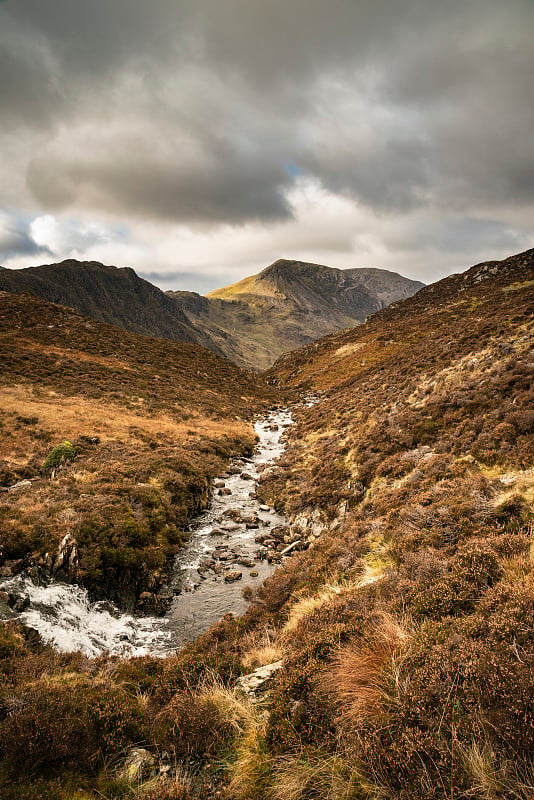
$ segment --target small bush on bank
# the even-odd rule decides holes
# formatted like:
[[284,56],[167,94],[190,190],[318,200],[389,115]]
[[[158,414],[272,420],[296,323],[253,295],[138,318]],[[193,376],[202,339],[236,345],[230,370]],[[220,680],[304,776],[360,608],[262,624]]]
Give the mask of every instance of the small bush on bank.
[[55,469],[75,459],[77,453],[75,448],[70,441],[66,440],[54,447],[45,460],[43,464],[43,469],[48,470]]

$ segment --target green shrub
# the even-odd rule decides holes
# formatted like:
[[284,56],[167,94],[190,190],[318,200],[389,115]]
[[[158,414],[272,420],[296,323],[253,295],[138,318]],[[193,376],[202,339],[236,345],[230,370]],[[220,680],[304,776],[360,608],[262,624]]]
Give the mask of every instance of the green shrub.
[[76,456],[76,448],[67,440],[54,447],[47,457],[43,464],[43,469],[55,469],[71,461],[73,461]]

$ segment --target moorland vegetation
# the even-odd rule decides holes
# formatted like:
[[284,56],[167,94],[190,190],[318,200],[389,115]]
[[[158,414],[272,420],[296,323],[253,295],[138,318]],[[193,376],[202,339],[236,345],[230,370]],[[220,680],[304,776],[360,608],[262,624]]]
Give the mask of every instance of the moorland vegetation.
[[[487,262],[419,291],[415,296],[375,314],[361,327],[326,338],[281,359],[266,377],[291,390],[320,392],[320,402],[300,413],[279,468],[267,471],[258,489],[263,498],[287,514],[293,530],[314,528],[318,535],[309,549],[291,556],[257,592],[245,617],[229,617],[171,658],[95,659],[53,653],[30,632],[11,623],[3,628],[0,745],[2,791],[5,798],[195,800],[218,796],[243,800],[446,800],[530,800],[534,794],[534,455],[533,326],[534,250],[500,262]],[[272,662],[282,663],[253,700],[240,689],[238,677]],[[137,769],[126,769],[132,746],[147,750]]]

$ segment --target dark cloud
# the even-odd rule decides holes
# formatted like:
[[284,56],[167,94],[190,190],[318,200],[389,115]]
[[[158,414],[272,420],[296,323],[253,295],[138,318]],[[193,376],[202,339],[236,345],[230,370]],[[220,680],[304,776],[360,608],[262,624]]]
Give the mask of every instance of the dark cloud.
[[[510,214],[534,202],[534,108],[531,100],[534,53],[531,43],[533,0],[450,0],[446,3],[380,0],[283,0],[95,0],[83,3],[61,0],[9,0],[0,5],[0,105],[3,123],[0,144],[14,152],[16,137],[21,139],[20,157],[2,164],[3,185],[18,193],[21,206],[72,213],[90,212],[187,224],[246,224],[258,219],[267,225],[292,217],[288,195],[303,177],[318,181],[332,193],[351,198],[377,214],[392,217],[419,209],[474,219],[487,215],[492,225],[497,209]],[[466,223],[456,236],[457,242],[480,241],[480,233]],[[25,183],[14,179],[24,168]]]
[[45,257],[51,254],[50,248],[38,245],[31,235],[29,221],[12,214],[0,214],[0,261],[6,260],[14,256],[33,256],[39,254]]

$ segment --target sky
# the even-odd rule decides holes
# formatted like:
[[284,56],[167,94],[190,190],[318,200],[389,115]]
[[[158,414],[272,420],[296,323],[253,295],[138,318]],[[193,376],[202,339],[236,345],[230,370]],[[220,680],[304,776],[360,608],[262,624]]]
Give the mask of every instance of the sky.
[[16,268],[74,258],[130,267],[161,288],[206,292],[257,272],[280,257],[339,267],[384,267],[428,283],[482,261],[501,258],[534,246],[534,0],[265,0],[0,0],[0,265]]

